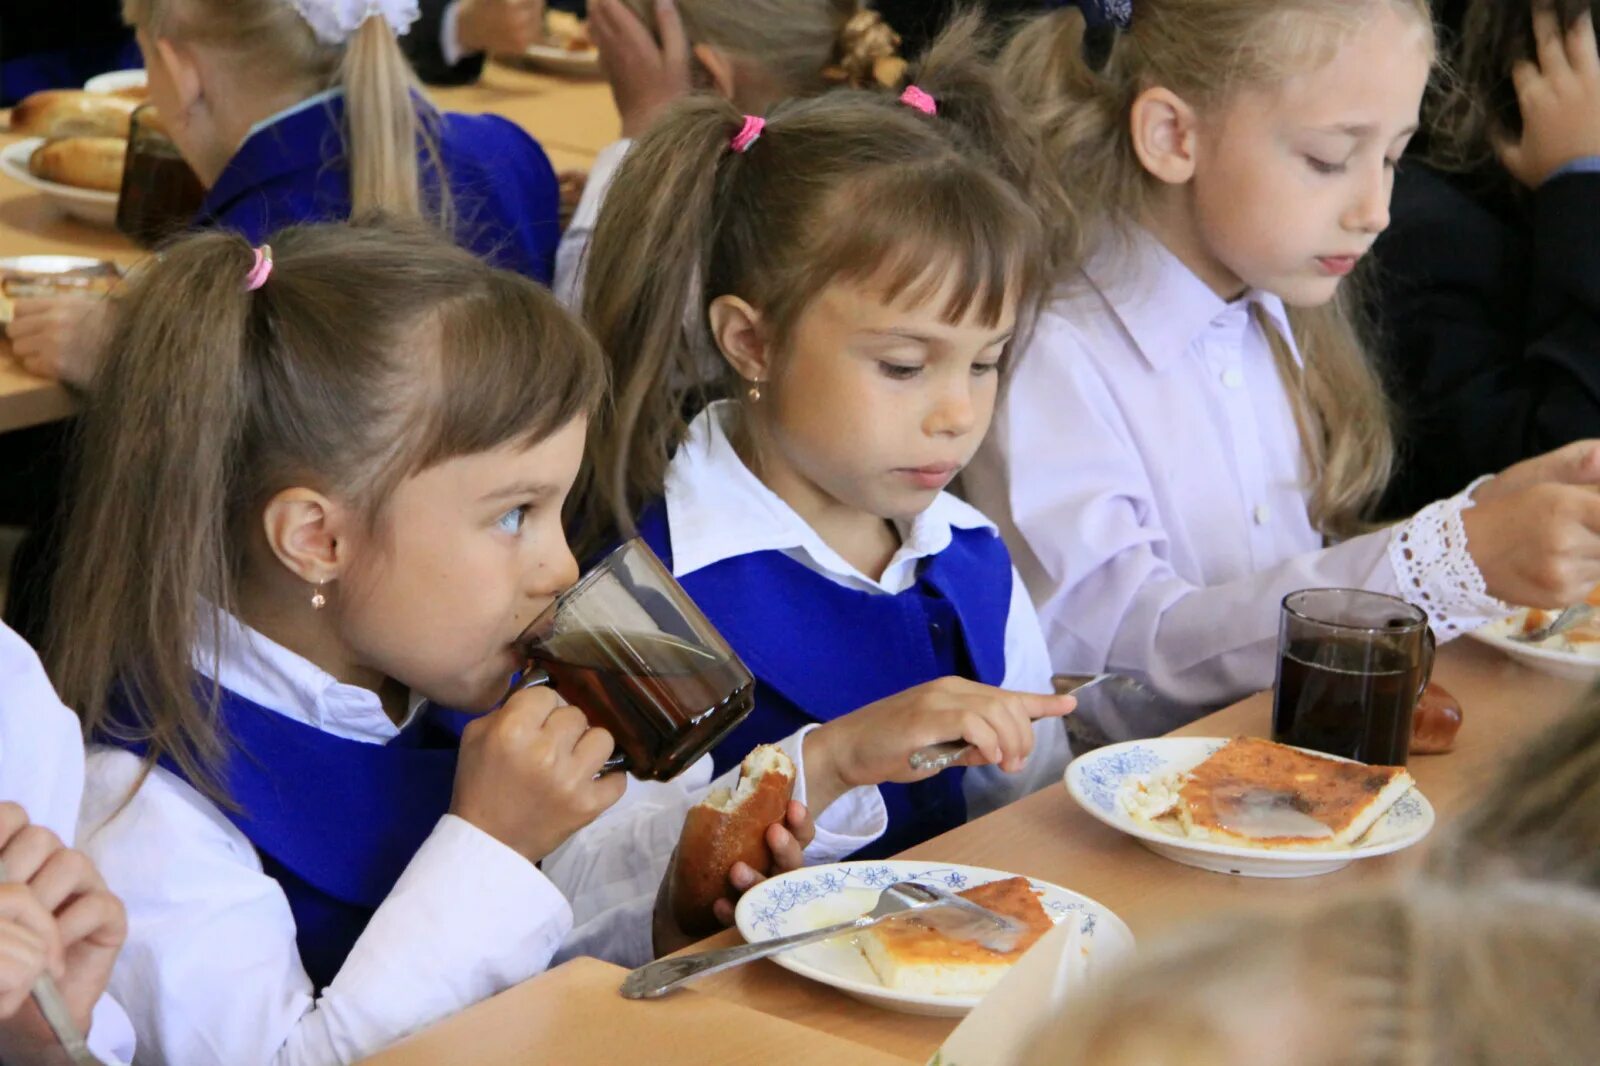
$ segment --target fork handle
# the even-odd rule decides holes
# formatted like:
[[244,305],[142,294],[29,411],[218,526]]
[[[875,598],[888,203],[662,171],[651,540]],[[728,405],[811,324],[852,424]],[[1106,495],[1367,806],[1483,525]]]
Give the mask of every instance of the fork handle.
[[630,972],[621,986],[621,994],[628,999],[655,998],[695,978],[718,972],[794,948],[867,927],[879,920],[867,915],[859,918],[809,931],[749,944],[657,960]]

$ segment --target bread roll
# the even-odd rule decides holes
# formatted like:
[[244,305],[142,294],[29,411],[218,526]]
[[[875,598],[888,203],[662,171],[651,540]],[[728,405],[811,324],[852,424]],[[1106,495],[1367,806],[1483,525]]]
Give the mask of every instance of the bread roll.
[[128,138],[132,114],[139,102],[119,96],[76,90],[47,90],[27,96],[11,110],[10,132],[49,138],[76,136],[115,137]]
[[1453,748],[1463,717],[1460,703],[1443,687],[1430,682],[1425,689],[1414,712],[1412,736],[1408,752],[1415,754],[1432,754],[1449,752]]
[[673,919],[684,934],[708,936],[722,928],[713,913],[713,903],[729,894],[729,873],[736,862],[742,861],[764,875],[771,872],[774,860],[764,838],[768,826],[783,821],[794,786],[794,764],[778,747],[763,744],[752,751],[741,764],[741,777],[735,790],[717,789],[688,813],[669,890]]
[[69,137],[47,142],[34,151],[29,160],[29,169],[32,174],[45,180],[82,188],[113,192],[120,191],[125,156],[128,142],[119,138],[105,137]]

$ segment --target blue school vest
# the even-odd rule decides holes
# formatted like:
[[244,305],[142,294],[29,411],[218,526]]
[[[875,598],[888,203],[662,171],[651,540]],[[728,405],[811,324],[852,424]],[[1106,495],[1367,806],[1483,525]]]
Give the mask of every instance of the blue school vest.
[[[491,263],[549,284],[560,236],[558,183],[552,167],[539,145],[523,129],[498,116],[443,113],[439,129],[439,154],[448,177],[456,220],[455,241]],[[283,117],[248,137],[229,161],[208,194],[193,224],[199,228],[231,228],[256,245],[283,227],[300,223],[347,220],[352,210],[344,148],[342,95]],[[437,189],[438,176],[433,168],[424,168],[423,189]]]
[[[810,723],[829,721],[888,696],[941,677],[959,676],[998,687],[1005,677],[1005,636],[1013,585],[1011,560],[1001,540],[989,529],[952,529],[952,543],[943,551],[922,561],[916,584],[897,596],[843,587],[777,551],[763,551],[727,559],[679,578],[681,584],[757,679],[755,710],[712,752],[718,775],[737,763],[756,745],[778,741]],[[893,855],[965,822],[964,768],[953,768],[920,783],[880,785],[888,813],[888,830],[878,841],[856,853],[855,859]],[[670,569],[673,555],[664,505],[656,504],[641,518],[639,533]]]
[[[267,873],[282,886],[295,920],[298,951],[315,988],[321,990],[333,980],[372,916],[450,804],[457,760],[458,731],[425,713],[385,746],[338,737],[291,719],[224,689],[218,713],[230,744],[220,778],[237,809],[222,812],[253,844]],[[142,754],[142,746],[97,738]],[[163,767],[182,777],[176,766],[163,759]]]

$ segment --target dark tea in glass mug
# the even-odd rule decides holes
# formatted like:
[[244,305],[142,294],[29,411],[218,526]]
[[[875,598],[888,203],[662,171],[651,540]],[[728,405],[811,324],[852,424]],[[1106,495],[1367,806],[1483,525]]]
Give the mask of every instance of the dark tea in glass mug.
[[1376,765],[1404,766],[1407,761],[1416,707],[1431,674],[1436,644],[1425,612],[1392,596],[1352,589],[1309,589],[1289,594],[1282,602],[1278,671],[1273,714],[1273,736],[1275,741]]
[[517,643],[530,662],[524,685],[549,683],[568,702],[582,710],[593,726],[606,728],[614,736],[618,751],[605,769],[624,770],[642,779],[668,781],[698,760],[748,715],[754,706],[754,677],[646,544],[637,538],[625,542],[553,603],[527,629]]
[[116,228],[142,247],[152,248],[166,238],[187,228],[200,209],[205,195],[204,188],[169,136],[160,115],[152,105],[146,104],[134,110],[117,209]]

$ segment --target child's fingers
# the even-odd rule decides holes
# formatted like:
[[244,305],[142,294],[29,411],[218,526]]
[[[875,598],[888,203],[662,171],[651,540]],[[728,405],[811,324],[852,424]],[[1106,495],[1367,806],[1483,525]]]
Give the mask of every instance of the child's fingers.
[[981,765],[997,763],[1003,756],[998,735],[993,725],[980,712],[972,711],[964,716],[961,738],[977,750],[962,760],[968,765]]
[[83,941],[88,941],[99,947],[116,948],[123,944],[127,935],[126,909],[120,900],[108,891],[88,892],[74,900],[59,912],[56,923],[59,937],[65,948]]
[[0,803],[0,849],[15,836],[30,823],[26,811],[20,805],[13,802]]
[[[774,869],[778,872],[785,872],[798,869],[803,865],[803,856],[804,844],[783,825],[773,824],[766,829],[765,840],[774,858]],[[750,885],[741,885],[741,891]]]
[[26,1003],[38,978],[49,970],[45,943],[34,931],[18,926],[0,924],[0,1018],[10,1018]]
[[1600,45],[1597,40],[1591,8],[1586,5],[1565,36],[1567,54],[1570,65],[1574,71],[1591,78],[1600,76]]
[[83,853],[73,849],[63,848],[48,856],[38,871],[28,881],[28,886],[43,907],[53,913],[73,897],[104,889],[104,883],[92,861]]
[[17,832],[0,850],[0,862],[3,862],[7,878],[11,881],[24,884],[32,880],[50,856],[64,849],[58,837],[48,829],[37,825],[30,825]]
[[719,899],[713,903],[713,916],[723,927],[731,927],[735,921],[735,905],[727,899]]
[[688,63],[689,47],[683,25],[674,0],[655,0],[656,18],[663,56],[669,67],[675,69]]
[[1568,69],[1566,46],[1554,4],[1536,6],[1533,12],[1532,21],[1539,67],[1544,74],[1549,76]]
[[1032,721],[1011,701],[1005,698],[986,709],[986,718],[994,728],[1001,747],[1002,757],[998,764],[1005,772],[1016,772],[1032,749]]
[[785,826],[797,840],[802,848],[809,846],[815,840],[816,830],[815,822],[804,804],[791,799],[786,810]]
[[61,972],[63,952],[57,924],[52,914],[38,900],[25,884],[17,883],[0,884],[0,929],[4,930],[7,937],[21,944],[37,944],[44,966],[57,976]]

